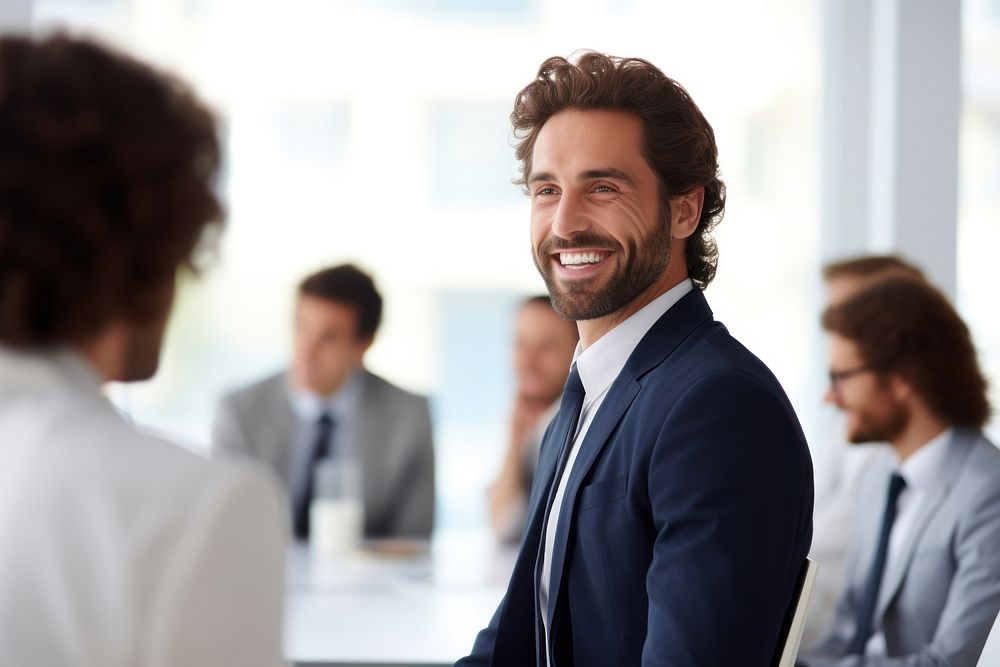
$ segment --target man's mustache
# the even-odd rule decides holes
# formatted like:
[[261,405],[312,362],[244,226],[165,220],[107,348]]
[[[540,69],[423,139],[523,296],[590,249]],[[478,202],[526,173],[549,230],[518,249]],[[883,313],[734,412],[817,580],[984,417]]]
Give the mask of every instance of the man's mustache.
[[578,249],[599,247],[614,250],[620,249],[620,243],[609,237],[592,233],[580,233],[569,239],[550,235],[543,241],[538,250],[539,254],[548,255],[558,252],[571,251]]

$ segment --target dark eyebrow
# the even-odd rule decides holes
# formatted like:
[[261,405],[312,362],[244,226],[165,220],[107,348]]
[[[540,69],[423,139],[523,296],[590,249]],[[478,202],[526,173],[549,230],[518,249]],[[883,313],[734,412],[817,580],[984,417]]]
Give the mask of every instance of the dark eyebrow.
[[580,180],[594,180],[604,178],[619,180],[634,185],[635,183],[634,179],[626,173],[618,169],[609,167],[605,169],[591,170],[586,171],[580,174]]
[[[577,179],[585,181],[606,178],[613,179],[622,181],[635,186],[635,180],[625,172],[615,168],[609,167],[609,168],[589,170],[580,173]],[[528,179],[529,184],[541,181],[552,181],[556,180],[552,173],[546,172],[533,172]]]

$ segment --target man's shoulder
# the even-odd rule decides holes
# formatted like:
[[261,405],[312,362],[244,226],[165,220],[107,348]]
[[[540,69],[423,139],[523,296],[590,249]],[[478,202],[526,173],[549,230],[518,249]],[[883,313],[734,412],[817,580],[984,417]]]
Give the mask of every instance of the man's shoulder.
[[959,439],[965,438],[967,445],[967,453],[959,470],[946,484],[946,511],[941,514],[948,523],[948,529],[956,531],[956,542],[972,544],[988,539],[994,545],[1000,538],[1000,452],[983,434],[973,430],[960,431],[954,436]]
[[136,517],[136,521],[152,521],[155,516],[165,520],[176,512],[178,521],[190,507],[221,491],[246,484],[257,485],[262,477],[251,467],[214,459],[180,445],[156,433],[139,429],[127,422],[110,407],[89,405],[74,406],[75,411],[66,413],[72,420],[59,419],[49,431],[50,447],[67,455],[49,457],[47,478],[65,495],[97,493],[117,499],[117,506],[132,505],[134,498],[142,501],[124,514]]
[[675,383],[682,377],[684,387],[693,387],[701,383],[734,382],[742,386],[764,388],[784,394],[779,382],[769,368],[751,351],[732,335],[721,322],[711,319],[695,329],[659,364],[649,371],[651,376]]
[[135,432],[128,458],[118,460],[106,487],[112,503],[118,506],[134,503],[133,507],[122,515],[122,530],[125,534],[146,531],[170,535],[177,546],[189,536],[189,546],[199,543],[209,535],[237,522],[242,526],[257,524],[254,533],[276,537],[285,502],[276,479],[265,469],[246,462],[209,457],[199,452],[189,450],[155,434]]
[[226,393],[219,403],[241,410],[248,410],[252,411],[280,400],[287,400],[287,392],[286,371],[282,370],[246,385],[241,386]]
[[697,421],[720,431],[744,429],[763,429],[776,436],[771,444],[794,442],[805,453],[806,448],[798,418],[781,384],[764,363],[730,334],[723,324],[709,319],[699,325],[644,375],[635,377],[641,388],[634,404],[644,420],[656,427],[660,420],[682,420],[712,418],[709,422]]
[[229,461],[211,458],[202,453],[185,448],[155,433],[141,432],[134,432],[132,446],[133,454],[125,464],[159,478],[161,485],[169,487],[187,487],[192,491],[204,490],[217,485],[228,486],[255,475],[254,468]]
[[987,435],[979,431],[969,431],[967,436],[972,442],[973,449],[972,453],[975,457],[993,470],[1000,470],[1000,449],[991,441]]
[[[271,478],[247,466],[212,460],[158,436],[135,429],[109,406],[87,396],[73,402],[63,401],[57,412],[50,412],[40,439],[24,443],[17,457],[3,457],[7,466],[0,479],[30,479],[30,484],[7,485],[17,501],[33,508],[29,515],[7,517],[0,526],[0,532],[16,539],[24,566],[21,575],[37,579],[46,572],[22,552],[72,553],[72,559],[52,562],[63,572],[87,572],[101,582],[132,580],[168,581],[167,567],[202,566],[202,555],[190,549],[216,542],[235,521],[261,537],[252,546],[278,548],[283,508],[281,495]],[[106,588],[98,597],[112,599],[119,587]],[[80,526],[96,526],[100,529],[81,531]],[[108,571],[109,561],[121,565]],[[139,594],[154,594],[152,588]]]
[[983,433],[976,431],[959,431],[955,437],[966,438],[969,442],[969,449],[968,456],[960,472],[960,479],[955,485],[961,488],[966,488],[978,496],[988,496],[992,502],[1000,502],[1000,450]]
[[428,401],[427,397],[404,389],[380,376],[366,370],[363,377],[364,385],[363,393],[366,399],[385,405],[390,404],[409,407],[414,409],[427,407]]

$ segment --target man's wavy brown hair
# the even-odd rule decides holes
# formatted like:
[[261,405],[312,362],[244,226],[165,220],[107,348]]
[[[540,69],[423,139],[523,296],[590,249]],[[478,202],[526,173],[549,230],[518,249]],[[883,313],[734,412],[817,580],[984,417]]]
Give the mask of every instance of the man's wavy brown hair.
[[641,123],[646,161],[659,179],[661,203],[665,217],[669,222],[670,198],[685,194],[700,186],[705,189],[704,203],[697,230],[686,240],[685,251],[688,274],[698,288],[704,289],[715,276],[718,262],[718,248],[710,233],[723,217],[725,205],[725,185],[719,177],[717,148],[713,129],[685,89],[649,62],[636,58],[621,58],[588,51],[580,54],[574,63],[562,57],[549,58],[540,66],[536,79],[518,93],[511,118],[516,144],[516,158],[521,161],[519,185],[525,186],[532,170],[532,151],[541,128],[553,115],[568,109],[620,111],[634,115]]
[[182,264],[190,266],[207,224],[221,221],[221,208],[213,189],[220,156],[212,115],[179,80],[91,41],[59,34],[38,40],[14,36],[0,36],[0,344],[26,348],[87,340],[116,318],[142,323],[161,314],[164,291]]
[[981,428],[989,419],[991,410],[987,395],[987,382],[980,369],[969,329],[949,302],[940,292],[924,281],[909,277],[892,277],[877,282],[840,304],[827,309],[822,316],[822,327],[855,343],[866,366],[882,375],[898,374],[907,380],[933,413],[955,426]]

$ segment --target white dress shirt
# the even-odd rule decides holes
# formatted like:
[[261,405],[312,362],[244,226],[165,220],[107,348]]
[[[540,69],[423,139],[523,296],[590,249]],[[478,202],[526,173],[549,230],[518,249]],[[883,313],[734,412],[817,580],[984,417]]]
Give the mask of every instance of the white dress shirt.
[[551,572],[551,562],[561,505],[570,474],[580,451],[580,447],[609,389],[636,347],[649,330],[670,308],[693,289],[692,280],[686,279],[658,297],[607,333],[583,351],[579,343],[573,357],[585,391],[585,397],[568,458],[559,481],[547,521],[544,539],[542,571],[539,589],[539,602],[546,638],[546,651],[548,660],[548,626],[547,611]]
[[305,489],[308,475],[312,473],[310,464],[313,460],[313,452],[316,446],[319,419],[325,413],[332,417],[334,424],[330,440],[334,443],[332,458],[355,458],[359,454],[355,450],[357,424],[364,378],[362,373],[354,371],[338,390],[329,396],[321,396],[300,388],[289,386],[289,398],[295,417],[296,425],[289,462],[289,495],[290,507],[295,508]]
[[0,545],[0,664],[89,667],[250,666],[281,664],[282,615],[285,538],[285,512],[279,491],[270,480],[245,467],[210,460],[133,429],[102,395],[99,376],[74,353],[22,354],[0,347]]
[[[885,570],[886,574],[896,569],[921,506],[926,501],[929,491],[936,482],[947,452],[947,447],[953,433],[952,429],[946,429],[912,454],[900,464],[898,472],[906,482],[906,487],[901,491],[897,500],[896,515],[890,535]],[[887,656],[887,647],[884,635],[879,623],[879,619],[874,619],[878,625],[865,647],[865,656]]]

